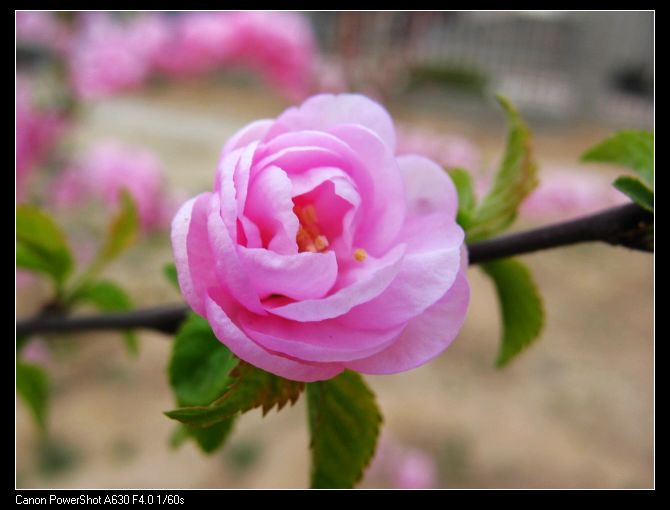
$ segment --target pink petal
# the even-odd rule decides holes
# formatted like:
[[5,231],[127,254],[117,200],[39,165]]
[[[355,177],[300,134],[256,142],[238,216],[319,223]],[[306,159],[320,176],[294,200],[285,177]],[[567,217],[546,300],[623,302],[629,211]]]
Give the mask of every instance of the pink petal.
[[220,216],[228,231],[229,236],[235,240],[237,237],[237,212],[236,191],[234,181],[235,170],[244,151],[243,149],[237,149],[222,159],[219,164],[215,179],[215,189],[219,191],[220,205]]
[[405,188],[398,164],[392,151],[375,133],[365,127],[358,125],[347,124],[334,127],[329,131],[348,145],[362,162],[372,179],[374,192],[365,198],[372,202],[367,218],[369,227],[362,226],[357,242],[371,253],[376,255],[384,252],[396,237],[404,221],[405,215]]
[[410,322],[397,340],[388,348],[368,358],[345,363],[347,368],[368,374],[388,374],[406,371],[424,364],[437,356],[446,349],[457,335],[464,321],[469,301],[469,287],[464,274],[459,272],[454,284],[441,299],[422,314]]
[[262,315],[266,313],[261,304],[260,300],[251,283],[237,254],[237,246],[230,237],[228,231],[221,218],[219,197],[214,193],[211,198],[207,219],[207,230],[209,237],[209,241],[214,257],[214,266],[219,281],[225,282],[228,292],[246,308]]
[[228,140],[223,149],[222,155],[226,155],[253,142],[260,141],[266,134],[274,122],[272,119],[262,119],[249,124],[240,130]]
[[212,195],[210,192],[201,194],[182,205],[173,220],[171,234],[173,250],[180,287],[186,301],[197,313],[203,315],[205,310],[204,302],[208,287],[218,285],[214,268],[214,262],[209,243],[207,229],[207,216]]
[[458,203],[456,190],[447,172],[434,162],[424,157],[415,155],[405,155],[397,158],[401,173],[403,177],[407,196],[408,216],[419,216],[432,213],[443,213],[455,219]]
[[405,245],[398,245],[381,258],[368,257],[362,262],[352,261],[350,267],[340,268],[340,278],[337,283],[339,290],[322,299],[310,299],[275,307],[265,303],[266,309],[274,315],[301,322],[318,321],[338,317],[346,313],[356,305],[369,301],[384,291],[394,279],[399,271],[405,250]]
[[303,362],[285,357],[267,350],[261,347],[243,333],[231,320],[220,304],[209,295],[206,300],[206,316],[217,338],[231,350],[239,358],[259,368],[288,379],[307,382],[329,379],[335,376],[343,370],[342,364],[333,363],[315,363]]
[[263,298],[273,294],[283,295],[297,300],[321,298],[328,292],[336,281],[338,270],[336,258],[333,252],[316,253],[306,252],[289,255],[282,255],[266,249],[252,249],[239,246],[238,253],[240,258],[252,283],[259,295]]
[[267,349],[303,360],[323,362],[338,362],[364,358],[382,350],[397,338],[405,325],[398,326],[384,330],[364,331],[344,327],[335,319],[316,322],[301,323],[271,316],[261,317],[252,314],[242,313],[239,317],[241,327],[248,336]]
[[267,244],[268,249],[284,254],[294,254],[298,252],[296,240],[299,224],[298,220],[293,211],[292,190],[291,182],[286,173],[280,167],[270,166],[258,174],[250,185],[246,201],[245,216],[252,220],[259,228],[263,239]]
[[330,166],[344,169],[351,165],[346,159],[336,152],[319,146],[294,146],[279,150],[265,157],[254,164],[253,172],[256,173],[261,171],[268,166],[277,166],[289,174],[301,172],[317,167]]
[[300,106],[288,109],[276,121],[295,130],[327,130],[339,124],[360,124],[375,132],[395,154],[396,137],[392,119],[388,113],[381,105],[362,95],[354,94],[342,94],[338,95],[320,94],[310,98]]
[[339,168],[331,167],[317,167],[298,174],[291,175],[292,189],[292,193],[293,197],[307,193],[327,181],[333,180],[335,178],[339,178],[349,182],[353,188],[353,183],[347,174]]
[[451,219],[443,215],[434,214],[429,216],[419,217],[406,224],[399,239],[408,247],[399,272],[387,289],[377,297],[354,308],[342,319],[344,323],[351,327],[368,329],[373,328],[383,328],[405,323],[423,312],[441,298],[452,285],[460,268],[461,252],[464,236],[462,229]]

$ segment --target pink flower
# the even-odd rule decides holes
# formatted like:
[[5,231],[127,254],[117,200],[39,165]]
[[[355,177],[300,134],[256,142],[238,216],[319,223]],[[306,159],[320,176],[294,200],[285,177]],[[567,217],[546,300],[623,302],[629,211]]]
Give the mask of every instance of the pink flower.
[[80,96],[87,99],[107,96],[120,91],[140,87],[148,77],[150,69],[150,61],[148,56],[154,48],[142,45],[141,34],[135,26],[136,20],[125,25],[112,19],[109,14],[99,13],[88,13],[73,48],[69,63],[72,83],[75,90]]
[[61,112],[52,108],[39,108],[34,100],[29,83],[22,78],[18,78],[16,84],[16,105],[16,197],[17,201],[23,201],[31,169],[42,161],[64,133],[67,123],[65,118]]
[[422,365],[442,352],[456,336],[465,317],[470,291],[461,266],[462,229],[456,224],[457,195],[450,178],[438,165],[420,155],[395,156],[396,135],[391,117],[380,105],[361,95],[317,95],[273,120],[261,120],[244,127],[225,144],[217,170],[214,191],[202,193],[184,204],[172,222],[172,241],[181,289],[189,305],[208,320],[218,338],[240,358],[265,370],[293,380],[310,381],[332,378],[346,368],[369,374],[397,373]]
[[247,68],[258,73],[284,94],[292,98],[303,98],[309,90],[314,71],[315,49],[314,38],[309,25],[300,14],[285,12],[251,12],[185,13],[175,20],[164,21],[170,34],[152,55],[154,65],[161,72],[175,76],[193,76],[212,72],[218,69],[228,69],[238,67]]
[[126,189],[132,196],[137,206],[141,225],[144,230],[160,228],[166,219],[165,208],[168,204],[164,190],[162,165],[154,153],[145,149],[125,146],[114,142],[103,142],[96,145],[80,156],[71,168],[67,170],[57,179],[52,188],[52,201],[56,207],[70,207],[92,198],[97,198],[113,208],[117,206],[121,190]]
[[525,200],[521,207],[521,213],[526,217],[542,220],[574,217],[589,214],[605,208],[626,203],[627,198],[611,186],[611,176],[599,174],[591,169],[563,168],[550,167],[541,171],[539,187]]
[[162,22],[168,35],[152,55],[153,63],[158,70],[167,74],[177,76],[190,76],[208,73],[216,69],[236,51],[237,41],[230,13],[216,13],[199,12],[182,14],[178,19],[171,20],[161,15]]
[[236,41],[235,51],[230,56],[237,62],[259,71],[271,85],[275,86],[288,97],[295,100],[303,99],[310,89],[315,68],[315,46],[314,37],[309,24],[301,14],[286,12],[273,12],[247,11],[230,14]]

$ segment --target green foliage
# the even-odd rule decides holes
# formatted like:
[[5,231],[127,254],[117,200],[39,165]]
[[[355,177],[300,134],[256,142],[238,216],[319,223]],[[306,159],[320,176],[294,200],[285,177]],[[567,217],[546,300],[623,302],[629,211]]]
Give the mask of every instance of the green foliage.
[[[133,304],[131,299],[122,288],[113,282],[100,280],[91,282],[80,288],[72,298],[72,303],[79,302],[86,302],[94,305],[100,310],[104,312],[112,312],[129,310],[133,308]],[[136,356],[139,352],[139,344],[137,336],[133,331],[123,331],[124,343],[129,354]]]
[[53,279],[59,291],[63,284],[73,267],[73,260],[70,249],[63,233],[56,223],[43,211],[33,206],[27,205],[18,205],[16,211],[16,265],[21,268],[46,274]]
[[544,311],[541,297],[534,281],[528,268],[518,260],[512,259],[506,259],[487,263],[482,265],[483,269],[492,279],[495,285],[502,315],[503,325],[503,331],[502,340],[496,364],[500,367],[505,365],[525,348],[538,338],[541,332],[544,321]]
[[[191,313],[180,329],[175,339],[168,369],[169,378],[179,406],[201,406],[208,405],[222,395],[232,382],[230,371],[237,365],[238,360],[214,335],[207,321],[198,315]],[[223,444],[233,427],[235,418],[231,417],[206,428],[179,426],[183,436],[191,436],[205,453],[211,453]]]
[[634,202],[653,213],[654,211],[654,195],[653,191],[637,178],[628,176],[620,176],[614,181],[613,186],[630,198]]
[[88,277],[96,274],[106,265],[113,260],[123,251],[133,244],[137,237],[139,225],[138,214],[136,206],[130,194],[124,190],[121,194],[120,209],[109,224],[105,240],[94,260],[87,272]]
[[613,164],[630,168],[643,180],[627,176],[621,176],[614,181],[613,186],[623,193],[640,206],[653,213],[654,194],[653,190],[654,182],[654,158],[653,133],[646,131],[627,130],[618,132],[586,151],[582,156],[582,161]]
[[165,277],[175,288],[179,293],[180,291],[176,267],[174,263],[168,263],[163,266],[163,273]]
[[178,406],[200,406],[210,404],[224,393],[232,381],[230,374],[231,370],[237,365],[238,359],[214,335],[207,321],[198,315],[191,313],[181,327],[175,338],[171,357],[168,369],[170,384],[174,390]]
[[653,187],[654,166],[653,143],[653,133],[647,131],[627,130],[617,132],[603,141],[587,150],[582,156],[582,161],[612,164],[632,169],[648,184]]
[[471,213],[468,225],[468,241],[474,241],[486,238],[505,230],[516,218],[517,210],[522,201],[537,185],[537,164],[532,153],[532,133],[512,104],[502,96],[498,96],[498,101],[505,111],[508,124],[508,133],[505,153],[491,188],[486,195]]
[[488,77],[478,69],[450,64],[422,64],[415,65],[410,69],[410,73],[408,87],[411,89],[422,87],[426,85],[434,85],[480,96],[484,96],[488,83]]
[[45,372],[40,366],[17,361],[16,368],[16,388],[18,393],[23,399],[31,411],[36,421],[42,430],[45,430],[48,408],[49,382]]
[[448,172],[456,188],[458,196],[458,203],[457,222],[464,230],[468,229],[475,206],[476,205],[474,192],[472,178],[469,172],[460,168],[454,168]]
[[185,407],[164,413],[169,417],[189,425],[197,427],[207,427],[261,406],[265,415],[272,407],[277,406],[280,411],[288,402],[295,403],[304,388],[304,383],[287,380],[269,373],[241,361],[231,374],[235,379],[229,388],[223,396],[208,406]]
[[350,371],[346,371],[333,379],[307,384],[308,413],[311,438],[312,467],[311,472],[311,488],[349,488],[354,486],[361,478],[375,451],[382,419],[373,394],[359,374]]

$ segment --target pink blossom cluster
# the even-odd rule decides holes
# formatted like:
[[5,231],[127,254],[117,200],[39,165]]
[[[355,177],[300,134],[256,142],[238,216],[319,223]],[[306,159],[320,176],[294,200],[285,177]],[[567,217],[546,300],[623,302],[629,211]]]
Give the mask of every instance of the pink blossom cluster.
[[175,209],[175,205],[167,195],[164,184],[162,163],[154,153],[146,149],[126,146],[114,141],[105,141],[95,145],[80,155],[72,165],[59,176],[52,188],[52,201],[55,206],[61,208],[72,208],[92,199],[100,200],[112,209],[116,207],[122,190],[126,189],[132,196],[137,206],[141,227],[146,231],[166,227]]
[[481,170],[481,156],[479,151],[473,143],[464,137],[456,135],[448,135],[428,129],[404,126],[399,126],[398,131],[397,151],[399,155],[412,153],[421,155],[429,158],[448,169],[459,167],[475,173]]
[[257,73],[291,99],[298,99],[306,95],[311,85],[315,46],[310,26],[300,14],[285,12],[190,12],[179,15],[155,14],[140,15],[123,22],[104,13],[89,13],[83,17],[80,32],[77,36],[70,62],[73,86],[80,96],[87,98],[100,97],[141,86],[155,73],[178,78],[202,75],[223,68],[248,68]]
[[527,218],[541,220],[569,218],[589,214],[600,210],[627,202],[627,198],[611,186],[612,176],[598,173],[592,169],[573,167],[549,167],[541,169],[539,186],[526,200],[521,207],[521,214]]
[[15,105],[16,127],[16,201],[22,201],[25,196],[27,183],[31,169],[41,162],[63,134],[67,124],[66,118],[61,111],[52,107],[41,107],[35,100],[31,86],[28,81],[20,77],[16,80],[16,101]]

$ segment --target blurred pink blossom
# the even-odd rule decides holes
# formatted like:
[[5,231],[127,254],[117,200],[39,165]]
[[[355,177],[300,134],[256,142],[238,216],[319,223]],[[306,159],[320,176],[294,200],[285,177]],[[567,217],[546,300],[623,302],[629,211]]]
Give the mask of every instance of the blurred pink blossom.
[[148,55],[152,49],[143,45],[143,34],[147,27],[141,18],[125,24],[113,19],[108,13],[87,13],[81,20],[81,24],[69,62],[72,84],[77,94],[83,98],[98,98],[141,86],[148,77],[150,69]]
[[575,168],[550,167],[541,170],[539,187],[525,200],[521,207],[521,212],[525,217],[542,220],[568,218],[592,213],[605,208],[625,203],[629,199],[612,187],[611,183],[612,179],[609,175],[585,168]]
[[100,142],[81,155],[70,168],[63,172],[52,187],[52,201],[56,207],[71,207],[93,198],[101,200],[110,207],[117,207],[121,190],[127,189],[137,204],[141,227],[146,231],[166,227],[176,206],[166,195],[163,179],[163,168],[160,161],[154,153],[146,149],[122,145],[116,142]]
[[385,481],[395,488],[404,489],[426,489],[435,488],[438,483],[438,470],[436,460],[427,452],[421,449],[407,446],[385,433],[379,442],[376,454],[369,468],[368,475],[372,478]]
[[95,98],[142,86],[152,73],[162,73],[174,77],[186,77],[202,75],[220,69],[247,68],[259,74],[283,94],[294,100],[299,100],[309,93],[314,75],[315,45],[310,26],[301,14],[285,12],[189,12],[174,17],[163,13],[143,14],[122,22],[105,13],[88,13],[84,15],[70,62],[72,82],[79,95],[85,98]]
[[21,357],[24,361],[44,366],[48,366],[52,358],[51,353],[47,344],[44,339],[38,337],[34,337],[21,349]]
[[236,41],[234,60],[257,70],[273,85],[278,88],[291,99],[296,101],[302,99],[310,92],[315,64],[315,44],[310,25],[302,15],[289,12],[273,12],[247,11],[230,14]]
[[428,129],[403,126],[398,128],[397,155],[415,153],[430,158],[446,168],[463,168],[471,172],[479,172],[481,165],[481,156],[479,151],[473,143],[461,136],[439,133]]
[[27,183],[31,169],[36,165],[41,162],[63,134],[67,124],[66,118],[59,110],[52,108],[43,108],[38,106],[33,96],[30,84],[24,78],[18,77],[16,83],[16,101],[15,105],[16,125],[16,201],[24,201]]
[[199,12],[184,14],[177,18],[169,18],[164,15],[157,15],[152,19],[156,27],[161,26],[165,34],[161,44],[156,46],[151,56],[154,65],[158,71],[174,76],[192,76],[212,72],[235,52],[236,39],[230,14],[224,13],[214,13]]
[[33,45],[43,46],[51,50],[57,54],[65,54],[69,49],[71,36],[69,30],[58,20],[53,12],[43,11],[16,11],[16,37],[17,41]]

